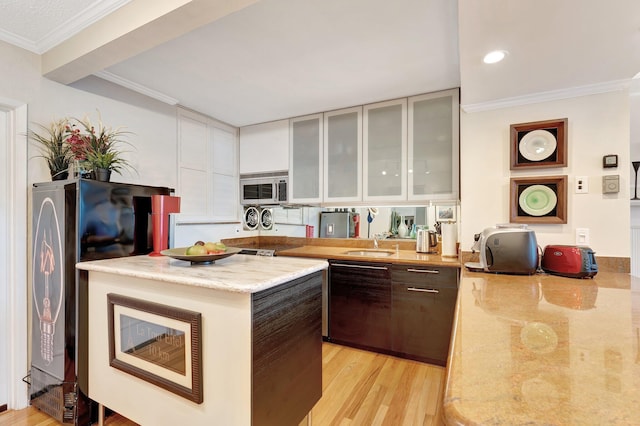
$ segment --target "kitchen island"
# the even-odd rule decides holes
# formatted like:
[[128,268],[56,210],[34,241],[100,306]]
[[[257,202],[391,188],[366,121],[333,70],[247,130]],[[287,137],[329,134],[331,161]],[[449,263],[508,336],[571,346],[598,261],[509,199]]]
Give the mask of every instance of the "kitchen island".
[[444,416],[446,425],[470,425],[481,424],[504,425],[530,424],[559,425],[630,425],[640,423],[640,279],[621,273],[600,272],[593,280],[566,278],[540,274],[531,276],[500,275],[463,271],[459,292],[449,357],[444,403]]
[[205,266],[163,257],[138,256],[80,263],[76,266],[88,281],[88,394],[90,398],[140,424],[166,425],[187,424],[268,425],[297,425],[321,397],[321,297],[322,271],[327,268],[327,262],[320,260],[235,255]]

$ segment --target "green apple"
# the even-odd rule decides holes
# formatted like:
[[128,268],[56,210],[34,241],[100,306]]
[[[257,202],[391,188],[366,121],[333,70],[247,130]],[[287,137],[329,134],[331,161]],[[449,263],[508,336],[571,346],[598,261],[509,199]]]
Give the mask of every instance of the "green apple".
[[186,255],[206,255],[207,253],[207,249],[202,245],[193,245],[195,246],[188,247],[186,250]]

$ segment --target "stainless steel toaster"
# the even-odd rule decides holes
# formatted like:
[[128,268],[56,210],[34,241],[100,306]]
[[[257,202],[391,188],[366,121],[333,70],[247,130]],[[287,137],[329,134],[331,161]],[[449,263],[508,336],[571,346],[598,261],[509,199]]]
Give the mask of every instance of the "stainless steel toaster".
[[535,274],[539,264],[539,255],[537,241],[534,231],[518,225],[512,226],[502,225],[486,229],[478,235],[472,251],[479,251],[479,262],[468,262],[464,264],[469,270],[511,274]]

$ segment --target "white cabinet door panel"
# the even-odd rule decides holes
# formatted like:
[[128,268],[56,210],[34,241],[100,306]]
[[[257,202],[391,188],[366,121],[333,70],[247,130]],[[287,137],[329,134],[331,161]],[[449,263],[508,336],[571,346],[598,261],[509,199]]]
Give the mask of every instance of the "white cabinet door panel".
[[347,202],[362,201],[362,106],[324,113],[324,198],[324,202]]
[[280,120],[277,121],[253,125],[240,128],[240,174],[285,171],[289,169],[289,120]]
[[321,201],[322,195],[322,135],[322,113],[309,116],[291,119],[290,126],[290,135],[291,141],[290,148],[289,191],[289,198],[291,202],[302,203],[317,203]]
[[238,168],[238,150],[237,129],[191,111],[179,109],[178,114],[178,171],[178,184],[177,195],[181,197],[181,212],[177,219],[178,223],[201,222],[238,221],[239,193]]
[[214,174],[213,179],[213,217],[218,221],[233,221],[238,220],[238,209],[239,203],[238,199],[239,195],[238,186],[238,180],[236,176],[231,176],[220,174]]
[[231,176],[235,176],[238,174],[237,143],[235,135],[233,132],[214,127],[212,130],[213,132],[213,169],[215,173]]
[[457,89],[417,96],[409,98],[408,135],[408,200],[453,200],[458,199],[459,187],[459,97]]
[[407,146],[407,105],[406,98],[396,100],[367,105],[363,107],[364,118],[363,123],[363,161],[364,165],[363,182],[364,193],[362,198],[366,201],[401,201],[406,200]]
[[181,165],[203,170],[207,168],[208,151],[207,146],[207,125],[206,121],[195,119],[191,114],[180,116],[178,129],[180,142],[179,159]]
[[180,168],[180,177],[181,187],[180,185],[181,218],[188,216],[206,217],[209,213],[209,199],[206,195],[211,189],[209,183],[209,176],[206,171],[184,168]]

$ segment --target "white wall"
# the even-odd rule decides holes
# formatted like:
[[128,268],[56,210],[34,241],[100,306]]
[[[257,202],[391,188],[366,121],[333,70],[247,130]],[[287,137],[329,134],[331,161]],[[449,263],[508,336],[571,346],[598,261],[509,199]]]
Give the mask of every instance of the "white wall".
[[[53,82],[40,76],[40,56],[0,41],[0,97],[7,98],[26,103],[29,107],[29,122],[36,122],[46,125],[53,120],[67,116],[82,118],[87,115],[96,121],[98,109],[105,124],[114,127],[121,127],[133,133],[126,138],[134,147],[126,156],[136,168],[139,174],[112,175],[112,180],[150,185],[176,187],[176,115],[175,108],[159,103],[149,102],[145,107],[117,101]],[[44,160],[35,157],[39,152],[30,145],[28,154],[30,159],[28,165],[29,183],[51,180]]]
[[[17,104],[28,104],[28,121],[48,124],[51,120],[65,116],[75,116],[82,118],[86,113],[96,118],[96,109],[100,110],[104,123],[115,127],[122,126],[134,133],[129,139],[136,149],[127,156],[138,170],[140,175],[112,176],[113,180],[152,185],[176,187],[176,123],[175,108],[162,104],[150,105],[146,107],[121,102],[55,83],[40,76],[40,56],[0,41],[0,99],[8,99]],[[32,183],[51,180],[44,160],[37,157],[39,151],[34,147],[29,145],[27,155],[29,159],[25,165],[27,176],[27,183],[24,188],[16,188],[30,195]],[[17,323],[24,323],[28,317],[27,306],[26,302],[15,308],[14,314],[22,318],[12,318]],[[22,349],[14,348],[10,356],[20,356],[15,361],[16,365],[24,365],[26,370],[29,361],[19,354]],[[23,330],[9,330],[1,327],[5,342],[12,342],[11,333],[25,334]],[[24,383],[7,383],[3,381],[0,386],[9,386],[21,392],[24,388]],[[27,282],[13,282],[9,285],[20,286],[21,291],[26,291],[29,287]],[[0,302],[5,310],[9,301],[2,298]],[[31,240],[29,229],[25,238],[27,242]],[[29,209],[28,218],[32,217]],[[29,228],[32,222],[28,219]]]
[[[9,179],[4,179],[7,175],[5,171],[9,169],[9,156],[8,141],[11,140],[8,136],[7,112],[0,110],[0,166],[3,171],[0,175],[4,180],[0,183],[0,275],[0,297],[4,300],[0,302],[0,324],[9,324],[8,309],[8,303],[3,301],[9,301],[10,297],[8,274],[4,273],[8,270],[7,260],[10,248],[8,244],[8,238],[9,214],[11,206],[7,203],[9,191]],[[2,385],[9,380],[9,365],[8,358],[9,354],[5,345],[0,346],[0,406],[8,403],[8,388]],[[0,332],[5,332],[4,328],[0,328]]]
[[[632,80],[630,92],[630,142],[630,161],[628,165],[630,172],[629,184],[630,190],[630,197],[634,197],[635,179],[635,173],[631,161],[640,161],[640,74]],[[640,227],[640,202],[636,201],[637,205],[631,206],[631,227]],[[640,188],[638,188],[638,195],[640,198]],[[640,185],[640,176],[637,181]]]
[[[115,128],[121,127],[130,133],[125,139],[133,146],[122,145],[126,156],[138,173],[125,171],[123,175],[112,174],[112,181],[176,188],[177,177],[176,170],[176,118],[174,109],[150,110],[98,96],[44,79],[42,79],[40,92],[29,103],[29,121],[47,124],[54,119],[66,116],[82,118],[87,114],[94,123],[99,119],[98,110],[104,124]],[[30,183],[43,180],[48,181],[50,177],[42,159],[35,158],[30,160],[29,176]]]
[[[629,217],[630,142],[629,93],[621,91],[495,110],[461,114],[461,216],[460,231],[461,250],[469,251],[473,242],[473,235],[496,224],[509,222],[509,187],[511,177],[550,175],[568,175],[568,224],[548,225],[529,225],[535,230],[539,245],[556,244],[575,244],[575,228],[590,228],[590,246],[599,256],[630,257]],[[568,166],[564,168],[541,169],[510,171],[509,126],[512,124],[568,117]],[[602,194],[601,185],[602,175],[619,174],[621,191],[617,194]],[[589,176],[589,194],[575,194],[574,188],[575,176]],[[620,166],[616,169],[602,169],[602,155],[618,154]]]

